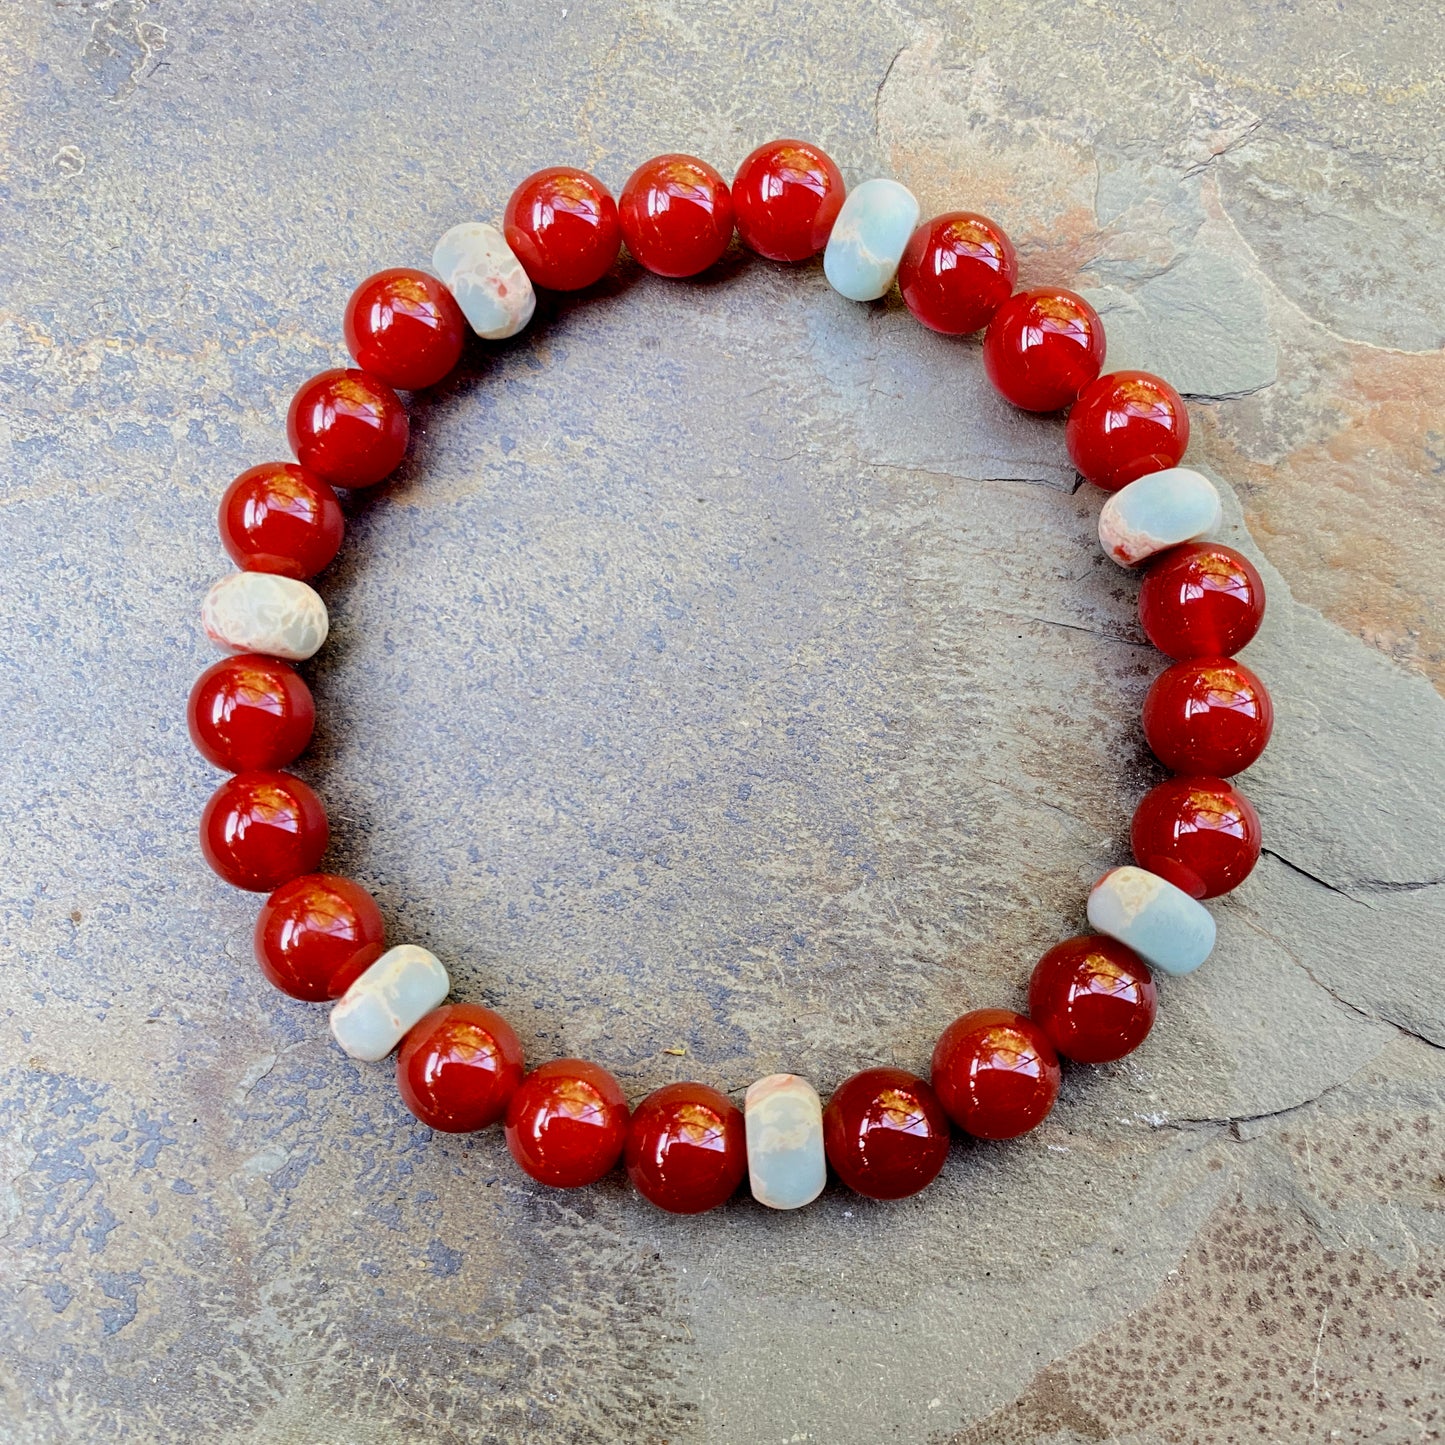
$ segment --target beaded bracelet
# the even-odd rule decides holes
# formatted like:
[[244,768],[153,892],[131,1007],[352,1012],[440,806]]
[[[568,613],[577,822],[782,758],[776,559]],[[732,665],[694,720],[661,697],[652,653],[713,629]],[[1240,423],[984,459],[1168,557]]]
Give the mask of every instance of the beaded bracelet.
[[[334,1039],[351,1058],[380,1061],[398,1047],[397,1084],[406,1106],[431,1129],[466,1133],[503,1120],[508,1149],[530,1177],[564,1189],[599,1180],[623,1157],[635,1188],[665,1211],[697,1213],[728,1200],[747,1174],[755,1199],[780,1210],[816,1199],[831,1167],[849,1188],[875,1199],[903,1198],[924,1188],[944,1165],[952,1124],[977,1139],[1007,1140],[1038,1126],[1058,1097],[1061,1056],[1084,1065],[1118,1060],[1141,1044],[1157,1014],[1156,972],[1187,974],[1212,952],[1215,923],[1200,901],[1237,887],[1257,862],[1262,838],[1255,808],[1227,779],[1255,762],[1270,737],[1273,707],[1261,681],[1232,656],[1256,634],[1266,605],[1260,573],[1237,550],[1201,540],[1221,521],[1220,497],[1206,477],[1178,465],[1189,441],[1188,411],[1174,387],[1145,371],[1101,372],[1106,345],[1100,317],[1084,298],[1061,288],[1015,291],[1017,255],[1000,227],[974,212],[950,212],[919,225],[919,202],[895,180],[869,179],[847,195],[839,168],[816,145],[780,139],[749,154],[730,188],[706,162],[676,153],[645,162],[615,200],[598,179],[575,168],[551,167],[525,179],[507,203],[503,225],[458,224],[436,243],[433,270],[388,269],[363,281],[346,306],[343,333],[356,367],[313,376],[294,395],[286,425],[297,463],[264,463],[239,475],[220,502],[221,540],[240,569],[213,585],[202,607],[206,633],[233,654],[204,671],[189,697],[189,733],[204,758],[231,773],[204,807],[200,832],[205,858],[227,883],[268,894],[255,927],[255,955],[266,978],[297,1000],[330,1001]],[[1066,450],[1081,476],[1109,493],[1097,526],[1104,551],[1126,568],[1148,562],[1138,600],[1144,633],[1173,662],[1151,685],[1142,711],[1145,740],[1173,776],[1143,797],[1131,825],[1135,865],[1111,869],[1092,887],[1085,912],[1093,930],[1049,949],[1030,977],[1027,1014],[984,1008],[955,1019],[936,1042],[929,1082],[897,1068],[867,1068],[836,1088],[826,1108],[804,1077],[774,1073],[747,1088],[743,1109],[702,1083],[671,1083],[630,1109],[618,1081],[593,1062],[560,1058],[526,1073],[518,1037],[498,1014],[472,1003],[446,1004],[449,976],[434,954],[416,945],[386,946],[379,907],[356,881],[317,870],[329,841],[326,813],[313,790],[283,769],[307,747],[315,719],[311,691],[290,664],[312,657],[328,634],[326,605],[307,582],[335,557],[344,533],[335,488],[369,488],[394,472],[409,445],[408,413],[397,393],[436,385],[457,365],[467,326],[492,341],[517,335],[533,317],[536,287],[572,292],[596,284],[617,262],[622,243],[644,268],[666,277],[696,276],[720,259],[736,230],[744,246],[774,261],[802,262],[822,252],[825,277],[845,298],[878,301],[897,281],[904,303],[924,326],[951,336],[986,329],[981,353],[989,380],[1015,406],[1038,413],[1067,409]]]

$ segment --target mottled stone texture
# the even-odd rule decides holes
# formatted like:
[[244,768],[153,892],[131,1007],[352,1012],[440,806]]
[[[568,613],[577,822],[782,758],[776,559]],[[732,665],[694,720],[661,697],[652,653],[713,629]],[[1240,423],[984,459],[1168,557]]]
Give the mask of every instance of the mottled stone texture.
[[[6,1441],[505,1442],[976,1442],[1413,1441],[1441,1436],[1445,881],[1445,488],[1440,29],[1435,5],[899,0],[801,5],[279,3],[25,3],[3,13],[0,500],[0,1434]],[[514,181],[543,163],[581,163],[617,186],[649,152],[692,150],[725,170],[775,134],[818,139],[853,179],[892,173],[924,203],[993,211],[1021,243],[1023,281],[1079,285],[1105,312],[1113,364],[1155,366],[1200,402],[1188,462],[1221,486],[1227,539],[1260,563],[1273,605],[1249,657],[1280,705],[1275,747],[1247,779],[1270,849],[1249,884],[1217,907],[1219,949],[1196,976],[1164,982],[1159,1027],[1133,1059],[1068,1075],[1059,1108],[1035,1138],[956,1149],[925,1195],[883,1207],[836,1190],[788,1217],[741,1200],[717,1216],[666,1217],[613,1181],[570,1196],[522,1178],[497,1137],[433,1138],[401,1106],[388,1070],[340,1057],[324,1016],[265,985],[248,956],[256,900],[221,887],[198,858],[193,825],[214,778],[185,742],[183,696],[211,654],[197,627],[198,600],[222,563],[212,513],[233,474],[283,452],[283,410],[300,378],[339,361],[343,300],[370,270],[421,261],[448,225],[498,216]],[[1073,491],[1058,422],[1009,413],[983,382],[977,345],[926,334],[897,302],[844,303],[813,263],[794,269],[734,257],[695,285],[623,272],[594,298],[548,303],[517,343],[471,347],[461,376],[422,407],[412,461],[319,583],[336,623],[314,675],[323,723],[301,771],[328,799],[337,840],[327,862],[376,891],[397,939],[433,948],[465,995],[503,1010],[532,1056],[594,1055],[633,1096],[690,1075],[734,1091],[780,1068],[831,1086],[870,1064],[924,1068],[936,1032],[965,1007],[1020,1005],[1032,961],[1081,922],[1086,885],[1125,854],[1132,805],[1159,773],[1140,742],[1137,707],[1161,661],[1141,640],[1126,579],[1093,540],[1098,494]]]

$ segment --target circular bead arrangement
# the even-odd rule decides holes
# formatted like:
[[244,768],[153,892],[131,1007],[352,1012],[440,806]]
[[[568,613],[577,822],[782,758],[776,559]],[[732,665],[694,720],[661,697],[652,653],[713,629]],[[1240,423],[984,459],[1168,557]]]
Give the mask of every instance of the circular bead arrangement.
[[[296,461],[252,466],[229,486],[219,506],[221,542],[239,569],[212,587],[201,609],[206,633],[233,654],[203,672],[189,697],[189,734],[205,759],[228,773],[201,814],[201,851],[227,883],[268,894],[255,927],[256,960],[273,985],[300,1001],[332,1001],[331,1032],[350,1057],[378,1061],[394,1051],[401,1100],[428,1127],[464,1133],[500,1123],[517,1164],[541,1183],[571,1189],[604,1177],[622,1160],[635,1189],[662,1209],[687,1215],[723,1204],[747,1176],[754,1198],[775,1209],[799,1208],[822,1192],[829,1167],[852,1190],[878,1200],[914,1195],[942,1170],[953,1126],[978,1139],[1009,1140],[1037,1127],[1055,1105],[1062,1059],[1094,1065],[1125,1057],[1149,1034],[1158,1008],[1155,973],[1186,974],[1214,948],[1214,922],[1201,903],[1241,884],[1261,853],[1260,819],[1230,778],[1259,758],[1272,732],[1273,708],[1262,681],[1233,656],[1259,629],[1266,601],[1259,571],[1235,549],[1203,539],[1221,522],[1220,498],[1206,478],[1180,465],[1190,434],[1182,397],[1164,379],[1136,370],[1103,374],[1105,329],[1086,299],[1060,287],[1018,290],[1015,247],[992,220],[961,210],[920,223],[918,201],[896,181],[873,178],[847,193],[838,166],[816,145],[780,139],[750,153],[730,186],[702,159],[671,153],[644,162],[615,198],[594,175],[553,166],[524,179],[506,205],[502,227],[463,222],[438,240],[429,272],[395,267],[362,281],[346,308],[342,330],[355,367],[325,371],[298,388],[286,421]],[[983,331],[983,367],[997,390],[1020,409],[1068,412],[1065,445],[1080,475],[1110,494],[1099,516],[1100,545],[1122,567],[1145,567],[1138,608],[1145,635],[1172,661],[1151,686],[1142,712],[1145,741],[1173,776],[1143,797],[1130,830],[1136,865],[1109,870],[1088,894],[1090,932],[1058,943],[1037,962],[1028,987],[1028,1014],[982,1008],[954,1020],[936,1042],[928,1081],[896,1068],[867,1068],[836,1087],[825,1109],[813,1085],[796,1074],[772,1074],[747,1088],[743,1109],[705,1083],[670,1083],[631,1109],[618,1081],[592,1061],[558,1058],[526,1072],[521,1043],[504,1018],[472,1002],[445,1003],[451,982],[438,958],[416,945],[387,946],[381,910],[357,882],[318,870],[328,843],[327,814],[312,788],[284,770],[307,747],[316,717],[311,691],[290,663],[311,658],[327,637],[326,606],[307,582],[335,558],[345,526],[334,488],[369,488],[392,474],[408,450],[408,412],[397,392],[437,384],[458,364],[467,327],[493,341],[515,335],[532,319],[536,287],[569,292],[593,285],[615,266],[622,244],[644,268],[669,278],[698,275],[720,259],[736,231],[743,245],[771,260],[798,263],[821,254],[828,282],[851,300],[877,300],[895,284],[920,323],[947,336]]]

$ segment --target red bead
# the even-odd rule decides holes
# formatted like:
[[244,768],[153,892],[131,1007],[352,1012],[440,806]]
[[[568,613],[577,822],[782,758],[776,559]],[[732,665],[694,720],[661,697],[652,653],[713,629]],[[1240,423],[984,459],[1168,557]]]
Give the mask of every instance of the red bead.
[[747,1171],[744,1116],[723,1094],[702,1084],[686,1082],[667,1085],[645,1098],[633,1114],[625,1148],[626,1169],[635,1188],[654,1205],[675,1214],[697,1214],[722,1204],[737,1190]]
[[593,1182],[609,1172],[619,1158],[627,1138],[629,1118],[627,1103],[617,1080],[597,1065],[577,1059],[559,1059],[542,1065],[525,1078],[508,1105],[504,1124],[507,1146],[522,1169],[537,1181],[559,1188],[576,1188]]
[[513,1030],[500,1015],[479,1005],[466,1002],[444,1005],[426,1015],[406,1034],[397,1058],[397,1083],[402,1100],[418,1119],[437,1131],[459,1133],[483,1129],[502,1118],[524,1075],[523,1050]]
[[922,1190],[938,1175],[946,1160],[950,1143],[949,1119],[932,1088],[923,1080],[898,1068],[873,1068],[853,1075],[837,1087],[823,1115],[825,1155],[835,1172],[849,1188],[866,1197],[883,1200],[903,1199]]
[[987,325],[1012,292],[1017,278],[1017,254],[1007,235],[988,218],[963,210],[939,215],[915,229],[901,258],[897,279],[903,299],[916,318],[931,330],[950,335],[970,334]]
[[1061,1075],[1057,1054],[1041,1027],[1024,1016],[1002,1009],[980,1009],[962,1016],[945,1029],[934,1050],[931,1067],[932,1084],[946,1112],[958,1126],[976,1137],[999,1140],[1015,1137],[1037,1126],[1052,1109],[1060,1087]]
[[704,271],[721,257],[731,239],[735,212],[728,186],[713,168],[695,157],[670,153],[645,162],[631,175],[622,192],[618,209],[623,235],[632,256],[647,269],[665,277],[688,277]]
[[793,262],[808,259],[823,250],[845,197],[845,185],[839,168],[824,151],[808,142],[786,139],[766,143],[749,154],[738,169],[732,189],[738,233],[744,245],[760,255],[776,261]]
[[1149,746],[1161,763],[1174,772],[1228,777],[1251,766],[1265,750],[1273,728],[1273,705],[1262,681],[1247,667],[1233,658],[1215,657],[1184,660],[1166,669],[1151,686],[1143,707],[1143,729]]
[[1127,946],[1103,935],[1082,935],[1058,944],[1043,955],[1032,974],[1028,997],[1030,1014],[1060,1055],[1080,1063],[1095,1064],[1118,1060],[1137,1048],[1150,1031],[1157,1013],[1157,989],[1147,964]]
[[1106,350],[1102,321],[1089,303],[1073,292],[1055,287],[1018,292],[1000,306],[989,325],[982,345],[985,371],[1000,395],[1022,409],[1039,412],[1055,411],[1072,403],[1100,371]]
[[187,711],[188,731],[198,752],[215,766],[231,771],[281,768],[295,759],[306,747],[312,735],[315,717],[314,699],[306,683],[286,662],[257,654],[238,654],[215,663],[199,676],[190,694]]
[[331,874],[308,873],[282,884],[263,904],[254,930],[254,952],[261,971],[272,984],[295,999],[317,1002],[340,997],[353,981],[385,952],[385,930],[381,913],[371,895],[353,880]]
[[300,463],[336,486],[354,488],[375,485],[393,472],[404,458],[410,434],[407,412],[391,386],[357,368],[323,372],[304,383],[291,402],[287,419],[287,437]]
[[535,285],[558,291],[574,291],[594,284],[615,264],[621,247],[622,233],[616,201],[603,183],[583,170],[559,166],[542,169],[521,182],[510,198],[504,214],[504,232],[506,241]]
[[1147,637],[1161,651],[1174,659],[1234,655],[1254,637],[1264,617],[1266,601],[1263,581],[1256,567],[1238,551],[1217,542],[1183,544],[1164,553],[1146,570],[1139,594],[1139,616]]
[[1178,392],[1164,380],[1145,371],[1125,370],[1101,376],[1083,389],[1070,411],[1065,430],[1066,449],[1077,470],[1087,481],[1112,492],[1147,474],[1176,466],[1187,448],[1190,429],[1188,411]]
[[239,888],[267,892],[298,876],[315,870],[328,844],[329,830],[325,810],[315,793],[298,778],[280,771],[254,770],[241,772],[223,781],[203,808],[200,827],[201,849],[209,865],[226,881]]
[[450,290],[434,276],[411,268],[389,268],[362,281],[347,303],[343,323],[345,344],[359,367],[392,388],[416,390],[434,385],[449,374],[462,356],[466,322]]
[[334,559],[344,537],[344,519],[334,491],[328,483],[293,463],[265,463],[242,472],[225,491],[219,509],[219,531],[226,551],[241,570],[271,573],[303,580],[318,574]]
[[1241,884],[1258,862],[1262,841],[1261,823],[1251,802],[1231,784],[1220,777],[1186,776],[1164,780],[1143,797],[1133,817],[1131,836],[1133,851],[1139,866],[1157,874],[1198,899],[1218,897]]

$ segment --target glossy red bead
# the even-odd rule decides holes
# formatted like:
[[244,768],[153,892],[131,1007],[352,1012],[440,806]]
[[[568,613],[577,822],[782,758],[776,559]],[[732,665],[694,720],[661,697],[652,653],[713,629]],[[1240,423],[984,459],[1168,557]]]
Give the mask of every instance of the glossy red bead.
[[574,1188],[595,1182],[611,1170],[621,1154],[628,1134],[629,1112],[621,1087],[609,1073],[592,1063],[575,1059],[562,1059],[545,1063],[528,1075],[512,1096],[505,1117],[505,1137],[509,1150],[521,1168],[535,1180],[554,1187]]
[[461,1133],[484,1129],[502,1118],[524,1075],[523,1050],[513,1029],[499,1014],[474,1003],[445,1004],[422,1018],[405,1036],[397,1057],[397,1086],[403,1102],[423,1123],[441,1132]]
[[1002,304],[1011,296],[1017,277],[1017,257],[1013,245],[1001,228],[984,216],[960,210],[939,215],[916,228],[901,258],[898,274],[899,291],[912,314],[933,331],[951,335],[969,334],[987,326]]
[[1237,887],[1252,872],[1261,852],[1262,832],[1258,815],[1246,796],[1221,777],[1185,776],[1164,780],[1143,797],[1135,813],[1131,831],[1132,848],[1138,865],[1159,875],[1197,899],[1215,898]]
[[1079,1063],[1096,1064],[1118,1060],[1136,1049],[1152,1028],[1157,1012],[1157,989],[1147,963],[1125,945],[1104,935],[1090,934],[1067,939],[1044,954],[1032,973],[1028,997],[1030,1015],[1060,1055]]
[[1187,447],[1190,429],[1187,407],[1177,391],[1163,379],[1143,371],[1127,370],[1100,376],[1082,390],[1070,411],[1065,430],[1066,447],[1075,467],[1086,480],[1106,490],[1114,491],[1145,475],[1177,466]]
[[305,580],[321,572],[334,558],[344,537],[344,520],[338,499],[329,484],[297,464],[265,463],[242,472],[227,488],[220,505],[218,523],[223,546],[239,568]]
[[1194,658],[1173,664],[1156,679],[1145,698],[1142,725],[1148,745],[1164,766],[1177,773],[1228,777],[1251,766],[1264,751],[1273,729],[1273,704],[1261,680],[1247,667],[1231,657]]
[[794,262],[810,258],[823,250],[846,195],[841,170],[821,148],[801,140],[781,139],[761,145],[747,156],[737,171],[731,190],[739,237],[750,250],[775,261]]
[[504,213],[504,236],[534,285],[563,292],[581,289],[596,283],[616,263],[623,238],[617,204],[606,185],[587,172],[569,167],[557,166],[543,169],[526,178],[511,195]]
[[852,1190],[871,1199],[890,1200],[912,1196],[933,1181],[946,1161],[950,1143],[949,1119],[930,1084],[901,1068],[876,1068],[856,1073],[837,1087],[824,1112],[823,1125],[825,1154],[836,1175]]
[[641,1101],[632,1116],[625,1149],[625,1166],[635,1189],[656,1206],[676,1214],[697,1214],[721,1205],[734,1194],[748,1170],[743,1112],[717,1090],[698,1083],[684,1082],[665,1086]]
[[385,929],[381,913],[370,893],[350,879],[325,873],[306,873],[281,885],[263,903],[254,931],[254,952],[262,973],[273,985],[294,998],[316,1002],[340,997],[357,977],[385,951]]
[[1079,295],[1061,288],[1041,288],[1017,293],[999,307],[985,333],[983,356],[985,371],[1000,395],[1022,409],[1038,412],[1055,411],[1071,404],[1098,375],[1106,353],[1103,325],[1095,309]]
[[618,206],[623,235],[630,252],[641,265],[659,275],[678,278],[696,275],[715,263],[727,248],[733,232],[734,210],[729,188],[717,171],[696,157],[670,153],[650,160],[638,168],[624,186]]
[[392,473],[404,458],[409,438],[409,423],[405,408],[391,386],[359,369],[325,371],[304,383],[291,402],[287,419],[288,440],[301,464],[336,486],[352,489],[376,484]]
[[1146,570],[1139,594],[1139,617],[1145,632],[1152,644],[1170,657],[1181,660],[1200,656],[1232,656],[1254,638],[1264,617],[1266,602],[1264,583],[1257,569],[1242,553],[1217,542],[1183,544],[1164,553]]
[[467,323],[450,291],[436,276],[410,268],[393,268],[371,275],[353,293],[344,312],[343,329],[346,346],[358,367],[392,388],[415,390],[435,385],[452,371],[461,357]]
[[273,770],[289,764],[308,746],[314,728],[315,706],[311,691],[299,674],[286,662],[258,654],[238,654],[215,663],[200,675],[190,693],[187,711],[188,731],[198,752],[212,764],[232,772],[257,769]]
[[223,781],[203,808],[200,827],[201,848],[207,862],[225,881],[245,890],[269,892],[297,876],[316,870],[330,837],[327,818],[319,798],[304,782],[287,773],[268,770],[243,771]]
[[999,1140],[1016,1137],[1037,1126],[1052,1109],[1060,1087],[1061,1072],[1056,1052],[1043,1030],[1027,1017],[1002,1009],[980,1009],[962,1016],[945,1029],[934,1050],[931,1067],[932,1086],[953,1123],[976,1137]]

